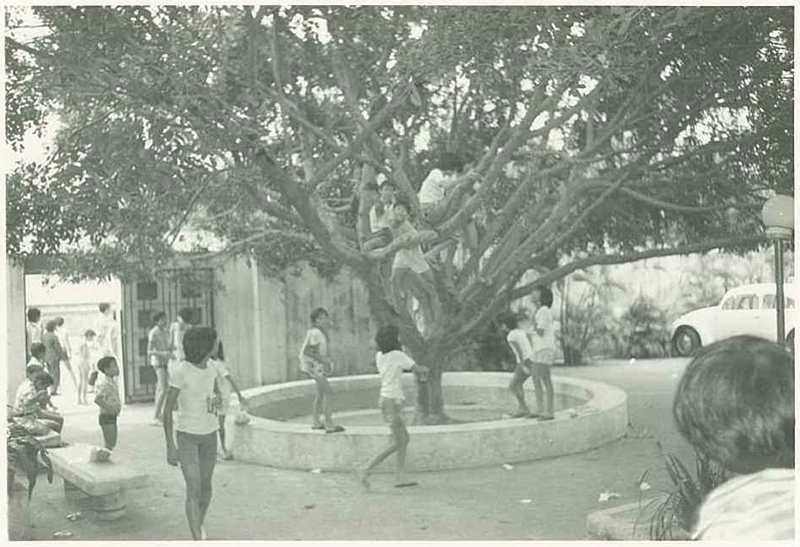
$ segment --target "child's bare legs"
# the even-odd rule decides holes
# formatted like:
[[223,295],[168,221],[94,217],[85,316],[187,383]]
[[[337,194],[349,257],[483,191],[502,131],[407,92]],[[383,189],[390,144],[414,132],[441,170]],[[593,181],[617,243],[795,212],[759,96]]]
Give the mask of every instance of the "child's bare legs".
[[546,365],[541,365],[542,372],[539,377],[543,385],[545,393],[546,409],[543,417],[546,419],[552,419],[554,416],[554,391],[550,371],[550,367]]
[[155,367],[155,370],[157,378],[155,404],[155,420],[160,421],[163,419],[163,409],[168,388],[167,384],[168,382],[168,372],[166,367]]
[[410,438],[404,422],[400,414],[400,403],[393,401],[382,402],[384,416],[390,418],[391,422],[390,426],[392,435],[391,443],[371,460],[363,470],[358,471],[359,478],[361,482],[365,487],[369,487],[368,475],[373,469],[396,451],[395,485],[405,484],[405,461],[407,449]]
[[79,366],[78,373],[78,385],[77,389],[78,393],[78,404],[88,404],[87,397],[87,392],[89,369],[88,367]]
[[216,432],[208,435],[193,435],[178,431],[176,435],[178,455],[181,470],[184,476],[186,487],[186,497],[185,508],[188,522],[193,539],[197,540],[204,539],[203,522],[212,497],[212,482],[213,472],[216,460],[217,439]]
[[509,389],[517,400],[518,404],[517,411],[511,415],[517,417],[522,417],[527,416],[530,412],[525,400],[523,385],[528,376],[521,364],[517,364],[513,373],[512,379],[509,385]]
[[544,397],[544,387],[542,378],[541,373],[538,366],[534,366],[535,371],[534,375],[532,379],[534,386],[536,397],[537,416],[545,416]]
[[59,414],[45,410],[39,409],[36,413],[37,418],[48,421],[52,422],[55,431],[59,433],[63,430],[64,418]]
[[233,459],[232,454],[227,450],[225,442],[226,436],[225,427],[226,415],[220,414],[218,417],[218,422],[219,426],[218,430],[220,443],[224,459],[229,460]]
[[115,422],[111,423],[101,424],[101,429],[103,434],[104,440],[105,448],[109,450],[113,450],[116,446],[118,433],[117,425]]

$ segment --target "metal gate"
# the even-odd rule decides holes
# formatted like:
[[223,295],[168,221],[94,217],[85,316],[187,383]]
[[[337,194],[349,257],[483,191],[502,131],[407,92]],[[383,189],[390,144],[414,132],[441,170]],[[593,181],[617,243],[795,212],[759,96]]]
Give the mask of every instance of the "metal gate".
[[192,324],[214,326],[214,308],[213,297],[214,277],[212,268],[162,270],[158,280],[122,284],[122,320],[123,370],[126,402],[150,401],[154,399],[155,386],[148,374],[143,374],[143,370],[150,365],[147,356],[147,334],[154,324],[152,318],[157,311],[164,311],[167,315],[169,323],[175,322],[179,311],[184,308],[192,309]]

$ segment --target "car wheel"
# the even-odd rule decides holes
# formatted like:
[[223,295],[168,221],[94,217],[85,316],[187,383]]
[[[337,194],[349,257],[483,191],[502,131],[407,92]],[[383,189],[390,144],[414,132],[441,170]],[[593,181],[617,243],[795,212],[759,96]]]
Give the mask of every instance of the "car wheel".
[[696,330],[687,326],[680,326],[677,330],[672,340],[673,355],[681,357],[686,357],[691,355],[702,345],[700,337]]

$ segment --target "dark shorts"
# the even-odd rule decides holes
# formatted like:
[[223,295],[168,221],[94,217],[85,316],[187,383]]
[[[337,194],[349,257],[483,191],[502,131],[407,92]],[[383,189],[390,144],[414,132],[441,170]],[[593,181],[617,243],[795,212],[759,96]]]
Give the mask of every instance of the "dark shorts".
[[99,425],[103,426],[106,425],[116,425],[118,416],[119,415],[101,414],[99,416]]
[[185,467],[189,465],[199,465],[201,461],[216,461],[217,447],[217,432],[201,435],[188,433],[178,430],[175,435],[176,440],[178,460],[181,466]]

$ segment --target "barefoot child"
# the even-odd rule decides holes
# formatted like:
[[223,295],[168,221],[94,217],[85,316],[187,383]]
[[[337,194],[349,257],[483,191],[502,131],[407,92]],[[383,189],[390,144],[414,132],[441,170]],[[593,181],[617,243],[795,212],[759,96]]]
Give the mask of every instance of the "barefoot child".
[[88,405],[87,397],[88,381],[97,348],[94,342],[96,334],[94,330],[88,329],[84,334],[84,338],[78,350],[78,401],[78,405]]
[[424,380],[428,372],[428,368],[415,363],[402,349],[399,339],[399,332],[397,326],[389,325],[380,328],[376,335],[376,343],[379,349],[375,361],[381,380],[379,403],[384,419],[390,427],[392,438],[391,444],[372,459],[364,469],[358,471],[359,479],[364,487],[369,488],[368,476],[371,470],[396,451],[395,487],[415,486],[416,482],[410,482],[405,479],[405,459],[409,437],[402,415],[404,397],[402,385],[402,371],[411,371],[420,376],[420,380]]
[[116,445],[118,433],[117,426],[117,419],[121,409],[121,403],[116,378],[119,372],[116,360],[113,356],[104,356],[97,363],[100,376],[96,383],[96,389],[94,402],[100,407],[99,422],[103,435],[105,447],[109,451],[113,450]]
[[516,362],[509,388],[513,396],[517,399],[518,409],[509,415],[514,418],[531,416],[530,411],[526,403],[523,387],[524,383],[531,374],[533,352],[527,334],[519,327],[517,315],[512,312],[508,312],[501,315],[498,319],[501,329],[505,333],[507,342],[514,354]]
[[[327,332],[330,326],[330,318],[328,312],[323,308],[315,308],[310,315],[312,327],[308,330],[299,354],[300,370],[314,380],[317,388],[312,409],[313,420],[312,429],[319,430],[324,429],[326,433],[335,433],[344,431],[344,428],[333,423],[331,401],[331,389],[327,378],[333,369],[333,363],[329,355],[329,338]],[[324,423],[320,421],[320,414],[324,415]]]
[[790,540],[794,538],[794,480],[795,454],[794,360],[784,348],[773,342],[750,336],[737,336],[711,344],[699,350],[685,371],[678,385],[673,406],[673,413],[679,430],[694,448],[718,463],[735,476],[708,494],[701,505],[692,533],[692,539],[720,541],[745,541],[759,544],[766,540]]
[[553,320],[550,310],[553,300],[553,295],[550,289],[546,287],[540,286],[535,288],[532,295],[537,308],[532,321],[531,344],[533,351],[531,373],[537,400],[538,418],[543,421],[554,420],[554,393],[551,375],[551,369],[555,354],[555,340]]
[[218,344],[216,353],[208,360],[218,367],[220,374],[223,379],[217,384],[221,400],[221,404],[218,412],[219,438],[222,450],[223,460],[233,460],[233,454],[227,450],[225,443],[226,438],[225,433],[225,421],[230,405],[231,387],[236,392],[239,401],[241,410],[246,410],[246,402],[241,393],[232,376],[230,369],[224,361],[224,353],[221,340]]
[[[207,327],[192,327],[187,330],[182,338],[185,360],[175,363],[170,375],[170,385],[163,413],[164,429],[167,452],[167,463],[172,466],[180,465],[186,487],[185,511],[193,540],[207,539],[204,527],[204,521],[212,496],[212,480],[217,454],[218,411],[221,401],[214,387],[220,379],[218,367],[208,360],[217,347],[217,335],[214,329]],[[177,404],[175,432],[173,439],[173,413]]]

